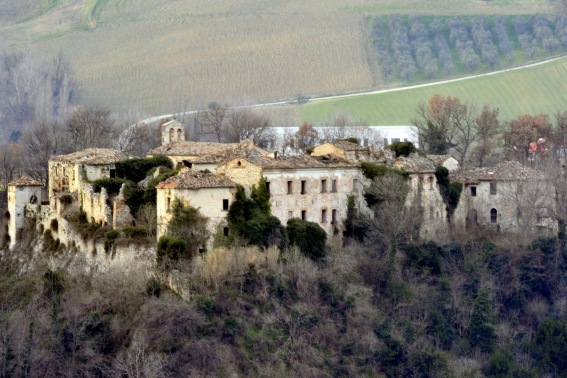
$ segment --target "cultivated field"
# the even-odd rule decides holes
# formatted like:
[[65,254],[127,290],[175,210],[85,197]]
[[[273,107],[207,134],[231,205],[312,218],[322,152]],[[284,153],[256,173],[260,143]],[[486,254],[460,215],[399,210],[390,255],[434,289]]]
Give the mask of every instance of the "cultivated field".
[[323,125],[330,115],[339,112],[350,114],[355,120],[363,120],[372,125],[408,125],[415,116],[415,109],[420,102],[426,102],[435,93],[445,96],[456,96],[464,100],[473,102],[480,106],[487,104],[500,109],[500,120],[513,119],[522,114],[531,114],[544,113],[552,115],[559,111],[567,111],[567,94],[565,82],[567,75],[567,57],[556,61],[529,68],[439,85],[393,92],[332,100],[318,101],[301,106],[302,120]]
[[[24,45],[28,39],[33,41],[33,49],[42,55],[51,55],[62,49],[73,65],[77,77],[83,84],[84,102],[106,105],[115,110],[136,109],[147,114],[160,114],[178,110],[179,98],[187,99],[193,108],[201,106],[210,101],[224,101],[241,104],[295,98],[300,92],[309,96],[343,93],[384,87],[369,43],[367,17],[384,14],[421,12],[427,14],[515,14],[554,13],[552,2],[539,0],[454,0],[450,1],[396,0],[329,0],[322,3],[318,1],[232,0],[189,1],[183,0],[40,0],[37,5],[19,16],[25,22],[0,24],[0,43],[6,48]],[[16,4],[18,0],[0,0],[0,4]]]

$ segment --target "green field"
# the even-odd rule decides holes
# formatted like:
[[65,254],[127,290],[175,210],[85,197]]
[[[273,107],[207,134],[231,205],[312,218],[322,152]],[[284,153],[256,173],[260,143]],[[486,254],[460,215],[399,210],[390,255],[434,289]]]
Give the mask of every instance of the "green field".
[[71,62],[77,79],[82,83],[84,103],[108,106],[117,111],[134,110],[146,114],[162,114],[177,111],[177,103],[188,102],[193,109],[204,106],[211,101],[222,101],[231,104],[242,104],[294,99],[299,92],[312,97],[328,94],[339,94],[406,84],[383,81],[374,54],[370,48],[367,19],[376,15],[421,13],[429,15],[480,14],[552,14],[556,11],[553,2],[545,0],[456,0],[452,1],[394,0],[326,0],[323,7],[320,2],[293,2],[245,0],[231,0],[198,2],[182,0],[36,0],[6,0],[11,10],[24,3],[16,20],[0,19],[0,46],[4,51],[25,47],[28,41],[32,41],[32,50],[43,58],[49,58],[61,50]]
[[567,57],[556,61],[533,67],[493,75],[426,87],[379,94],[375,94],[332,100],[314,101],[301,107],[302,120],[316,124],[324,124],[334,113],[341,112],[349,114],[353,119],[365,121],[372,125],[408,125],[415,116],[415,110],[420,102],[425,102],[434,94],[445,96],[457,96],[463,100],[473,102],[480,106],[487,104],[500,109],[500,120],[515,119],[518,115],[543,113],[552,115],[558,111],[567,111]]

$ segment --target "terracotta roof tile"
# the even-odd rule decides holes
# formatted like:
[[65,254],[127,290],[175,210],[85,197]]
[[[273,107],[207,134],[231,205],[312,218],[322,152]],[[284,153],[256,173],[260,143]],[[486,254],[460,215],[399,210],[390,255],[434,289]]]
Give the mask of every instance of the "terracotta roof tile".
[[147,155],[157,155],[159,154],[167,156],[194,156],[221,155],[233,149],[247,149],[255,148],[251,140],[247,140],[239,143],[225,143],[205,142],[185,141],[172,143],[158,147],[150,151]]
[[507,161],[499,164],[493,168],[476,168],[460,169],[450,174],[451,181],[462,182],[460,183],[468,184],[477,183],[481,181],[509,181],[532,180],[538,180],[545,179],[545,175],[543,173],[528,167],[524,166],[518,162]]
[[244,159],[264,169],[286,169],[309,168],[358,168],[360,164],[346,160],[335,155],[312,156],[308,155],[296,155],[292,156],[286,156],[275,159],[267,157],[251,157]]
[[415,153],[407,157],[401,157],[397,158],[393,164],[397,169],[403,169],[408,172],[413,173],[431,173],[436,171],[434,163],[429,159],[425,156]]
[[175,176],[171,177],[157,185],[155,189],[190,189],[213,188],[231,188],[237,185],[227,177],[213,174],[214,173],[198,172],[189,170],[185,170]]
[[64,155],[60,155],[54,156],[49,160],[53,161],[88,164],[91,165],[96,165],[111,164],[123,160],[133,158],[133,156],[121,151],[111,149],[91,148]]
[[23,176],[19,178],[14,180],[9,183],[8,182],[8,186],[43,186],[43,183],[40,182],[28,176]]

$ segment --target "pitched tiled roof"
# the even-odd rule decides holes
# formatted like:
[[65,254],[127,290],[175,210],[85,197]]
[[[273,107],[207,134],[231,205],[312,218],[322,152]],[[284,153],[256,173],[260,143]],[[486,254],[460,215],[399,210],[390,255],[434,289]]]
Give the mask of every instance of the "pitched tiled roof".
[[37,180],[34,179],[28,176],[23,176],[19,178],[12,181],[8,183],[8,186],[43,186],[43,184]]
[[158,147],[150,151],[147,155],[157,155],[159,154],[169,156],[194,156],[221,155],[232,149],[236,149],[255,148],[251,140],[247,140],[239,143],[226,143],[204,142],[187,141],[172,143]]
[[244,159],[245,160],[264,169],[287,169],[310,168],[350,168],[348,167],[358,168],[360,165],[334,155],[312,156],[308,155],[296,155],[281,157],[276,159],[262,156],[255,156]]
[[545,179],[545,175],[543,173],[528,167],[524,166],[518,162],[507,161],[497,165],[493,168],[476,168],[460,169],[450,174],[450,180],[467,184],[477,183],[481,181],[509,181],[532,180],[538,180]]
[[358,144],[347,141],[337,141],[333,142],[328,142],[334,145],[336,147],[345,151],[368,151],[368,149],[369,148],[358,145]]
[[212,173],[200,172],[188,170],[185,170],[175,176],[171,177],[157,185],[155,189],[190,189],[213,188],[231,188],[237,185],[227,177],[216,175]]
[[134,157],[124,152],[112,149],[91,148],[64,155],[60,155],[54,156],[49,160],[54,161],[76,163],[95,165],[111,164],[126,159]]
[[265,156],[265,154],[255,149],[237,147],[237,148],[228,149],[221,154],[211,154],[199,157],[191,161],[192,163],[199,164],[222,164],[237,158],[245,158],[255,156],[259,157],[261,156]]
[[443,163],[449,159],[453,157],[449,155],[427,155],[427,157],[431,160],[432,160],[436,167],[437,166],[442,166]]
[[434,163],[429,159],[425,156],[415,153],[414,153],[407,157],[400,157],[396,159],[393,166],[399,169],[403,169],[408,172],[413,173],[432,173],[436,171]]

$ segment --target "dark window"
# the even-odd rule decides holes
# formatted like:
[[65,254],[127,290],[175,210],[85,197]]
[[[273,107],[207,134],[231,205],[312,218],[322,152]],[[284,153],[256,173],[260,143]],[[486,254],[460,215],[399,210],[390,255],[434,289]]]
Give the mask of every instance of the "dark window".
[[301,194],[306,194],[306,182],[307,181],[303,180],[301,182]]
[[167,198],[167,210],[170,210],[171,200],[170,198]]
[[266,189],[269,194],[270,192],[270,182],[266,182]]
[[497,210],[494,208],[493,207],[490,211],[490,217],[491,223],[497,223]]
[[229,235],[229,229],[228,227],[224,227],[223,229],[223,233],[225,237],[228,237]]
[[433,189],[433,184],[434,180],[433,176],[430,176],[429,179],[429,188],[432,189]]
[[434,207],[432,206],[431,205],[429,209],[430,211],[430,219],[434,219]]
[[477,194],[477,187],[475,186],[471,186],[470,188],[470,192],[471,196],[476,196]]
[[333,179],[332,181],[331,192],[337,192],[337,179]]
[[497,191],[497,186],[496,182],[491,182],[490,185],[490,195],[496,195]]
[[337,221],[337,210],[335,209],[333,209],[332,212],[331,224],[335,224]]
[[326,223],[327,221],[327,210],[325,209],[323,209],[321,213],[321,223]]
[[321,181],[321,193],[326,193],[327,191],[327,181],[328,180],[324,179],[322,180]]
[[306,219],[306,210],[302,210],[301,213],[301,218],[304,222]]
[[287,194],[293,194],[293,182],[291,181],[287,181]]
[[229,200],[227,199],[223,199],[223,210],[228,210],[229,208]]
[[109,173],[109,177],[111,178],[115,178],[116,172],[116,170],[114,169],[110,169]]
[[353,179],[353,184],[352,191],[354,192],[358,192],[358,179]]

